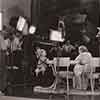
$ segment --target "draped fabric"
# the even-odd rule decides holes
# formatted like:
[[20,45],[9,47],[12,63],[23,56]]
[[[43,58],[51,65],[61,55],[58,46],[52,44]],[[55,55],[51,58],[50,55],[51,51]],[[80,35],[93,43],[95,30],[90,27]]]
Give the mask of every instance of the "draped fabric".
[[38,21],[38,16],[39,18],[38,14],[39,16],[39,0],[31,0],[31,21],[33,25],[37,25]]

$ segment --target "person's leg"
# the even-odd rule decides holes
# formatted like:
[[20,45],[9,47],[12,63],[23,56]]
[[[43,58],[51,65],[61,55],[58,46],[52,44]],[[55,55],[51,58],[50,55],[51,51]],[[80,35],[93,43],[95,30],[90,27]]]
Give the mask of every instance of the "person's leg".
[[74,67],[75,80],[75,82],[76,88],[81,89],[81,85],[82,81],[81,78],[83,77],[81,77],[83,68],[84,67],[78,64]]
[[86,75],[88,75],[85,71],[82,75],[82,89],[86,90],[88,87],[88,76]]
[[0,68],[0,90],[1,92],[5,92],[5,90],[7,87],[7,71],[4,69]]
[[2,92],[5,92],[5,90],[7,87],[7,74],[6,61],[6,54],[4,50],[2,53],[1,60],[2,58],[0,65],[0,82],[1,80],[0,84],[1,86],[0,87],[2,88],[0,88]]
[[3,91],[4,93],[7,87],[7,72],[6,68],[3,72],[3,77],[2,75],[3,79]]
[[75,86],[77,89],[81,89],[81,75],[77,76],[75,76]]
[[1,67],[0,70],[0,91],[2,91],[3,83],[3,77],[1,76],[3,76]]
[[38,67],[35,71],[36,76],[38,77],[38,75],[41,71]]

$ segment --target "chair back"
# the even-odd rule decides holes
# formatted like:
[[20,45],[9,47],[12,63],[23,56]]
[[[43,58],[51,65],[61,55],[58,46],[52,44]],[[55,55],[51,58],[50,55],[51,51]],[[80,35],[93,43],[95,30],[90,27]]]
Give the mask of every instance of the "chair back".
[[54,58],[54,59],[56,66],[65,67],[71,66],[70,65],[70,58],[68,57],[56,57],[58,58]]
[[92,67],[91,73],[94,72],[95,72],[96,68],[99,67],[100,67],[100,57],[93,57],[91,61],[91,69]]
[[100,67],[100,57],[93,57],[91,63],[93,68],[94,67]]
[[[57,74],[58,69],[57,71],[57,67],[59,69],[60,67],[64,67],[62,68],[66,67],[66,70],[68,70],[70,65],[70,58],[68,57],[58,57],[54,58],[54,69]],[[60,71],[61,70],[59,70],[59,71]]]

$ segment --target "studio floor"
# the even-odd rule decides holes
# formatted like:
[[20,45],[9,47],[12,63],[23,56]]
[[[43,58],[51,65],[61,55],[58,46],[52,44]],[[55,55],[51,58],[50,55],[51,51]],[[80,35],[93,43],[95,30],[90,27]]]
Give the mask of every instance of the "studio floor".
[[[31,85],[25,86],[21,85],[23,86],[19,85],[21,86],[15,86],[11,89],[13,89],[11,92],[9,88],[8,91],[9,89],[9,94],[6,96],[16,97],[29,98],[35,100],[40,99],[44,100],[48,100],[48,99],[50,95],[49,93],[39,93],[33,92],[33,87]],[[98,88],[94,94],[91,94],[90,90],[88,91],[74,90],[73,88],[70,92],[70,96],[66,96],[68,97],[67,100],[100,100],[100,87],[99,85],[99,90]],[[53,95],[53,99],[51,100],[64,100],[64,98],[65,100],[64,95],[55,94],[57,95]],[[18,75],[16,79],[18,78],[18,81],[22,79],[20,76],[21,79],[19,79]],[[19,75],[23,77],[19,72],[17,75],[19,74]],[[16,80],[13,81],[16,82]],[[2,99],[5,100],[7,99]],[[1,98],[0,100],[2,100]]]
[[[27,87],[18,86],[13,88],[13,92],[12,95],[9,95],[15,97],[29,98],[35,100],[37,99],[48,100],[48,99],[50,95],[51,94],[45,93],[37,93],[33,92],[33,91],[32,87],[29,86]],[[91,93],[88,91],[82,91],[76,90],[72,90],[72,94],[68,96],[67,95],[67,100],[100,100],[100,92],[98,91],[94,92],[96,93],[92,95],[88,93]],[[53,95],[52,100],[65,100],[64,95],[63,95],[55,94],[57,95]]]

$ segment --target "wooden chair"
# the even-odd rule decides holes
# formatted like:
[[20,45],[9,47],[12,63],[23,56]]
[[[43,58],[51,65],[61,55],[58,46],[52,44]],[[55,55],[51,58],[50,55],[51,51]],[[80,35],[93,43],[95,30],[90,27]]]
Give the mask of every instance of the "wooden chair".
[[99,67],[100,67],[100,57],[93,57],[91,63],[91,70],[90,79],[91,89],[93,93],[94,91],[95,79],[96,79],[100,78],[100,73],[96,72],[95,71],[96,68]]

